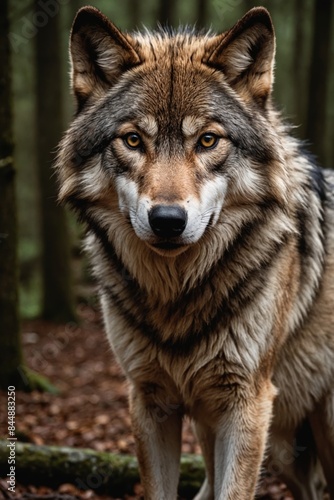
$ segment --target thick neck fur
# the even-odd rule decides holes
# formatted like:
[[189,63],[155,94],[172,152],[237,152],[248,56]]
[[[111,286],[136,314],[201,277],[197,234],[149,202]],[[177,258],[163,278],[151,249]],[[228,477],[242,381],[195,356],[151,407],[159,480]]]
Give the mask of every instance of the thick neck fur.
[[[223,208],[219,221],[205,233],[201,240],[177,257],[166,257],[158,255],[136,236],[129,222],[125,223],[122,213],[100,212],[99,222],[108,232],[108,237],[114,248],[117,256],[124,267],[125,273],[135,279],[138,285],[143,292],[161,303],[175,302],[179,295],[201,285],[201,279],[219,262],[224,263],[224,254],[229,251],[242,229],[249,227],[253,221],[262,217],[265,209],[264,204],[253,204],[249,203]],[[297,235],[300,230],[297,225],[296,212],[300,209],[305,210],[307,206],[308,193],[307,188],[297,193],[292,187],[297,184],[307,186],[308,182],[308,171],[312,168],[306,157],[300,156],[298,149],[299,145],[297,141],[287,135],[281,124],[281,141],[285,158],[284,163],[293,167],[282,180],[284,192],[290,197],[288,210],[286,205],[273,202],[271,206],[273,216],[266,232],[262,236],[264,241],[269,245],[273,242],[279,242],[288,234]],[[95,237],[91,235],[87,241],[87,247],[93,259],[93,265],[98,278],[105,283],[114,281],[113,265],[111,261],[107,267],[106,260],[102,263],[95,258],[93,240],[96,244]],[[318,220],[314,220],[312,230],[315,235],[319,235],[319,227]],[[311,279],[315,286],[320,274],[315,270]],[[319,266],[323,257],[319,253],[317,259]],[[305,307],[310,300],[305,298]],[[278,120],[277,116],[273,114],[273,119]],[[253,249],[254,259],[257,253]],[[106,273],[106,266],[111,272]],[[295,314],[301,316],[302,311]],[[309,224],[306,230],[311,230]],[[321,218],[320,211],[317,218]],[[226,274],[226,280],[230,279]]]

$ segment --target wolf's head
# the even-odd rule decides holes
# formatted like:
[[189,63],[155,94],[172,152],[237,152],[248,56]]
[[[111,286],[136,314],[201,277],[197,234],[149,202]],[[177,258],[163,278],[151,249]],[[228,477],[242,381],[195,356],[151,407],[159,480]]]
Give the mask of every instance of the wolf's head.
[[281,202],[284,197],[283,168],[280,158],[279,138],[274,131],[270,100],[273,75],[275,40],[272,23],[268,12],[263,8],[251,9],[231,30],[219,35],[204,35],[186,31],[149,33],[128,35],[121,32],[102,14],[92,6],[80,10],[74,22],[71,35],[72,83],[77,103],[77,114],[61,145],[58,161],[61,200],[67,200],[89,214],[90,220],[103,226],[110,236],[121,225],[159,254],[175,256],[197,242],[218,224],[223,213],[234,207],[247,206],[273,200]]

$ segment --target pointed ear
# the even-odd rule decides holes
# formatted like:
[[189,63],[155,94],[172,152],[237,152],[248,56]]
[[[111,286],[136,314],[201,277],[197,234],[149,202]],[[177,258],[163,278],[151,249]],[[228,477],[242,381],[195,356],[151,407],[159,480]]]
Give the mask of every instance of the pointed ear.
[[229,31],[217,37],[211,51],[204,62],[208,65],[222,71],[228,82],[246,101],[255,100],[260,106],[265,107],[267,100],[272,90],[275,49],[275,39],[274,30],[271,18],[267,10],[262,7],[252,9]]
[[70,42],[70,48],[72,67],[72,87],[80,109],[91,96],[101,95],[114,84],[122,73],[141,62],[140,58],[131,42],[131,39],[122,33],[97,9],[93,7],[84,7],[78,11],[72,27]]

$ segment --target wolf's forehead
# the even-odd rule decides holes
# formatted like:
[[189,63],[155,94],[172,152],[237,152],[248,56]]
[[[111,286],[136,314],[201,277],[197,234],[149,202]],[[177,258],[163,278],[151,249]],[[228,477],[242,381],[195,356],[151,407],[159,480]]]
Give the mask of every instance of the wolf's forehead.
[[[210,107],[210,97],[208,94],[208,87],[204,88],[201,82],[189,82],[189,77],[184,74],[178,74],[175,67],[170,68],[166,67],[157,73],[151,72],[150,77],[143,82],[140,90],[141,94],[139,99],[137,108],[140,128],[153,137],[159,134],[166,134],[169,136],[179,135],[180,131],[185,136],[193,136],[203,124],[203,116],[207,116],[211,114]],[[142,87],[146,87],[145,91]]]
[[[148,58],[136,71],[136,76],[132,80],[133,87],[130,94],[138,96],[138,112],[153,116],[160,126],[168,120],[175,122],[175,126],[180,127],[185,116],[200,114],[206,111],[212,99],[211,89],[216,83],[216,74],[209,80],[208,73],[213,73],[199,61],[195,63],[191,52],[168,46],[166,50],[164,57],[160,56],[154,59]],[[150,129],[154,127],[151,122],[147,122],[145,128]],[[189,121],[186,130],[193,126]]]

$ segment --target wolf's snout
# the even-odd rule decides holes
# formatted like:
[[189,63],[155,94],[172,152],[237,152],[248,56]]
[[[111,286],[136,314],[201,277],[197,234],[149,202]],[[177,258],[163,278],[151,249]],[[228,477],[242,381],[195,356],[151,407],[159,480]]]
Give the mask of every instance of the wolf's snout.
[[186,226],[187,222],[187,214],[185,210],[181,207],[177,205],[157,205],[150,210],[149,215],[149,222],[152,229],[155,234],[160,237],[167,238],[176,237],[182,234]]

